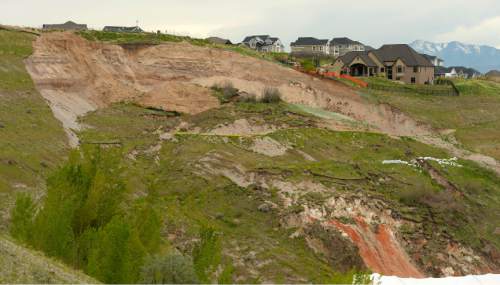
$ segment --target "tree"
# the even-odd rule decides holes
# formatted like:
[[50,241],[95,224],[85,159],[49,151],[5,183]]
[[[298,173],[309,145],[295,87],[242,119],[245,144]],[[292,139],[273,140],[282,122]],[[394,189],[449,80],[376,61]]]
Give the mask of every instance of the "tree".
[[189,257],[184,256],[178,253],[173,253],[165,256],[160,256],[156,255],[151,257],[146,260],[145,264],[142,268],[141,275],[141,282],[147,284],[195,284],[199,282],[195,272],[192,259]]
[[103,229],[98,235],[96,242],[90,252],[87,270],[91,275],[106,283],[116,283],[127,284],[137,282],[140,269],[145,253],[145,251],[141,244],[137,234],[123,218],[117,216],[112,219]]
[[25,194],[19,194],[16,199],[16,203],[14,208],[12,210],[11,215],[12,219],[12,223],[10,228],[10,232],[13,237],[21,241],[26,242],[30,240],[32,234],[33,226],[33,220],[35,208],[32,199],[29,195]]

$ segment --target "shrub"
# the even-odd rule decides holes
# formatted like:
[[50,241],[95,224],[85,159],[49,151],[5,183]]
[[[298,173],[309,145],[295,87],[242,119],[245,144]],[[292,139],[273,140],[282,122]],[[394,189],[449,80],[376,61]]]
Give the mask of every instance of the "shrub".
[[220,242],[219,237],[217,233],[213,228],[209,227],[203,227],[200,231],[200,242],[194,247],[193,251],[194,267],[198,277],[202,282],[208,283],[208,278],[207,273],[217,265],[220,261]]
[[192,259],[189,257],[184,256],[178,253],[174,253],[164,256],[155,255],[147,259],[141,270],[141,282],[145,284],[195,284],[199,282],[195,272]]
[[238,89],[235,88],[231,82],[225,82],[221,84],[216,84],[211,88],[218,93],[217,96],[220,101],[222,104],[229,103],[234,97],[238,96]]
[[305,71],[309,72],[310,71],[315,71],[316,69],[315,63],[314,63],[312,59],[301,59],[300,62],[301,66],[304,70]]
[[238,102],[243,103],[257,103],[258,101],[255,94],[247,94],[243,96],[241,96],[238,98]]
[[10,228],[10,232],[13,237],[19,240],[26,242],[31,238],[33,223],[34,211],[35,209],[34,204],[30,196],[26,194],[19,194],[17,197],[15,206],[12,210],[11,215],[12,219],[12,223]]
[[143,262],[145,251],[139,239],[137,232],[121,217],[116,216],[99,232],[95,245],[90,252],[87,271],[93,276],[106,283],[115,283],[128,284],[137,282],[140,271],[140,266]]
[[260,101],[263,103],[277,103],[281,102],[281,95],[278,89],[274,88],[268,88],[265,88],[263,92],[263,95]]

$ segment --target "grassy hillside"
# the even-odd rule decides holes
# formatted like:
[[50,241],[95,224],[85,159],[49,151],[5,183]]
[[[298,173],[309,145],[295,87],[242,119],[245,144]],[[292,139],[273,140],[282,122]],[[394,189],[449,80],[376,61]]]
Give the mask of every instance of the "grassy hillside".
[[54,118],[49,107],[35,89],[30,77],[25,69],[23,60],[31,54],[32,50],[31,44],[34,39],[34,35],[15,31],[0,30],[0,167],[0,207],[1,215],[0,230],[5,230],[8,213],[16,193],[21,192],[43,193],[44,181],[47,173],[63,160],[66,150],[66,137],[59,121]]
[[445,132],[451,139],[456,138],[465,148],[491,156],[499,160],[500,156],[500,115],[498,108],[500,104],[500,84],[494,82],[482,80],[456,80],[456,85],[461,93],[459,97],[451,96],[433,96],[413,94],[401,94],[373,91],[362,91],[367,99],[392,105],[415,118]]
[[[34,35],[0,29],[0,202],[3,231],[12,219],[11,234],[33,247],[104,282],[152,282],[175,283],[180,280],[207,283],[352,283],[353,277],[368,270],[357,247],[331,225],[335,221],[355,228],[359,217],[367,218],[366,230],[377,236],[383,219],[387,220],[410,258],[425,274],[438,276],[450,268],[457,274],[471,273],[474,268],[498,268],[499,237],[500,177],[469,161],[452,159],[446,151],[420,143],[410,138],[395,138],[380,134],[325,129],[325,120],[339,120],[341,125],[359,124],[335,113],[285,103],[233,102],[196,115],[178,114],[121,103],[90,113],[79,119],[87,127],[78,134],[83,147],[69,155],[64,132],[35,88],[24,68],[23,59],[30,55]],[[458,97],[435,97],[367,92],[366,99],[390,104],[439,129],[455,129],[457,139],[468,148],[498,157],[498,120],[499,86],[481,81],[461,81],[456,83],[464,95]],[[0,282],[93,282],[83,275],[0,237]],[[207,45],[203,40],[152,34],[119,34],[91,31],[81,34],[89,39],[113,43],[155,43],[185,40],[194,44]],[[232,47],[245,55],[248,50]],[[18,205],[10,212],[17,195]],[[433,158],[422,162],[421,157]]]
[[42,253],[23,248],[7,238],[0,236],[0,283],[8,283],[31,284],[35,283],[42,284],[52,283],[57,284],[71,283],[76,284],[80,283],[95,284],[100,282],[83,274],[55,260],[45,257]]
[[[212,227],[223,237],[220,249],[221,258],[217,262],[223,269],[233,263],[232,273],[233,281],[242,282],[284,281],[289,282],[327,282],[334,279],[335,273],[355,265],[359,257],[355,251],[346,251],[346,244],[334,241],[330,249],[314,254],[308,247],[306,240],[308,236],[293,239],[289,237],[297,228],[283,226],[283,221],[293,212],[301,213],[305,205],[320,205],[332,197],[358,194],[382,200],[389,204],[396,215],[418,223],[402,233],[407,240],[426,239],[429,243],[427,247],[410,246],[409,252],[419,257],[416,261],[424,268],[438,266],[441,262],[434,253],[445,249],[446,240],[450,238],[478,250],[486,243],[500,247],[500,240],[495,233],[495,221],[499,219],[496,209],[500,204],[500,180],[495,175],[468,161],[459,161],[464,167],[449,167],[432,164],[463,192],[463,198],[454,198],[425,173],[406,165],[384,165],[381,161],[392,159],[410,160],[420,156],[448,158],[447,152],[407,139],[397,140],[378,134],[329,131],[315,128],[317,118],[296,112],[297,108],[283,104],[238,103],[193,116],[173,117],[134,106],[121,104],[89,114],[82,121],[94,127],[79,134],[84,142],[120,142],[126,164],[128,182],[138,195],[145,192],[148,179],[154,179],[165,210],[166,224],[164,234],[173,246],[184,249],[188,255],[191,242],[203,227]],[[276,189],[269,192],[250,181],[246,186],[239,186],[222,174],[213,174],[218,167],[229,168],[236,177],[239,170],[235,166],[266,179],[277,178],[294,183],[310,181],[339,190],[322,194],[302,193],[297,203],[291,208],[285,209]],[[208,133],[215,126],[230,124],[241,117],[258,124],[279,126],[285,123],[295,128],[276,131],[268,135],[229,135],[219,136]],[[250,148],[255,141],[267,137],[291,148],[283,155],[272,157],[257,153]],[[192,125],[161,142],[159,135],[179,126],[181,121]],[[258,207],[267,202],[279,205],[277,209],[261,212]],[[207,275],[216,278],[217,272],[211,271]],[[341,250],[341,257],[332,253]],[[247,254],[255,257],[246,261]]]

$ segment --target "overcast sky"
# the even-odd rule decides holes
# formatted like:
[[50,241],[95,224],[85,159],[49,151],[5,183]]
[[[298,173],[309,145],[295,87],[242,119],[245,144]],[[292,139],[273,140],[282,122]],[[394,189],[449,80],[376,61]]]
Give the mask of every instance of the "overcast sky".
[[89,0],[82,1],[60,0],[0,0],[0,24],[31,26],[40,26],[44,23],[61,23],[70,19],[79,23],[85,23],[94,28],[101,28],[105,25],[123,25],[134,26],[137,20],[140,26],[149,31],[161,30],[200,37],[214,35],[228,38],[235,42],[240,42],[246,34],[268,34],[279,37],[287,45],[299,36],[311,36],[330,39],[334,37],[347,36],[351,38],[376,47],[386,43],[409,43],[417,39],[441,42],[456,40],[468,43],[493,45],[500,48],[500,0],[359,0],[355,1],[343,0],[176,0]]

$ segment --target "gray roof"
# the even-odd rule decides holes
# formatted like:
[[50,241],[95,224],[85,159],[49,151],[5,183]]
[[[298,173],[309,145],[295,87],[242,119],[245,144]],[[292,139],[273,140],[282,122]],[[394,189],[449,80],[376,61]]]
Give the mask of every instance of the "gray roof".
[[291,43],[291,46],[299,46],[318,45],[325,45],[329,42],[328,41],[327,39],[317,39],[313,37],[299,37],[296,41]]
[[380,48],[376,50],[371,51],[383,62],[393,62],[400,58],[407,66],[434,66],[431,62],[408,45],[404,44],[392,44],[390,45],[384,45]]
[[133,33],[139,33],[144,32],[140,27],[136,26],[132,27],[116,26],[105,26],[103,30],[104,31],[110,32],[114,32]]
[[378,65],[369,57],[368,53],[370,52],[366,51],[353,51],[347,53],[339,58],[344,64],[345,65],[350,65],[352,61],[359,57],[360,58],[365,62],[367,66],[371,67],[375,67]]
[[346,37],[341,37],[337,38],[333,38],[331,42],[330,41],[330,45],[337,45],[356,44],[363,45],[363,44],[357,41],[354,41]]
[[271,36],[267,35],[251,35],[253,36],[248,36],[244,38],[243,43],[246,43],[255,38],[259,38],[263,40],[265,40]]
[[219,44],[226,45],[226,44],[231,45],[232,43],[229,39],[225,39],[218,37],[210,37],[206,39],[208,41],[215,44]]
[[87,30],[87,25],[85,24],[78,24],[72,21],[69,21],[63,24],[45,24],[43,25],[43,29],[49,30],[53,29],[54,30]]
[[443,60],[440,58],[439,58],[436,56],[425,54],[420,54],[429,60],[432,61],[437,59],[439,61],[445,61]]

